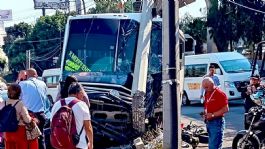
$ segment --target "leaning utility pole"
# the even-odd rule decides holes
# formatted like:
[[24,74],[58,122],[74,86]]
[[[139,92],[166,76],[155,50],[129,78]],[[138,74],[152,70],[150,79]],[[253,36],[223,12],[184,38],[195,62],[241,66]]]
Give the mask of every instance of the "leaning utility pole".
[[76,0],[76,13],[79,15],[81,15],[81,0]]
[[84,16],[87,12],[86,13],[86,8],[85,3],[86,5],[85,0],[82,0],[83,8],[84,12]]
[[150,43],[152,24],[152,16],[153,0],[143,0],[140,24],[138,39],[136,56],[134,73],[133,76],[132,92],[133,98],[132,104],[133,120],[133,128],[139,132],[139,133],[143,133],[145,130],[145,113],[144,102],[146,90],[147,75],[148,63],[148,59],[150,48]]
[[31,64],[30,59],[31,59],[30,54],[30,50],[26,50],[26,69],[29,69],[30,67],[30,62]]
[[45,16],[46,14],[46,9],[44,8],[42,8],[42,16]]
[[163,73],[162,77],[163,83],[162,81],[163,87],[163,149],[177,149],[181,148],[181,137],[180,132],[181,134],[180,125],[180,102],[179,89],[178,82],[176,77],[179,70],[179,40],[178,36],[179,26],[178,20],[179,10],[179,4],[178,0],[174,1],[175,0],[163,0],[162,14],[163,20],[163,36],[162,40],[163,44],[162,52],[163,58],[163,63],[162,67]]

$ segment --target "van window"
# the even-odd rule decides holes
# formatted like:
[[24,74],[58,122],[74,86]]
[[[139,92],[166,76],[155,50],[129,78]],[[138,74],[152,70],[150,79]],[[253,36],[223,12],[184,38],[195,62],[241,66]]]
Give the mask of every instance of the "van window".
[[220,62],[225,72],[230,73],[234,73],[249,72],[251,71],[251,66],[248,60],[246,59],[239,59],[235,60],[231,60],[223,61]]
[[46,83],[46,84],[48,88],[51,87],[56,87],[58,85],[59,81],[59,76],[48,76],[43,78],[45,83]]
[[204,77],[202,76],[206,75],[207,71],[207,64],[197,64],[193,65],[185,65],[185,75],[183,76],[188,77]]
[[[223,73],[220,67],[217,63],[210,63],[210,65],[214,65],[216,72],[214,73],[221,75],[223,75]],[[218,72],[220,73],[217,73]]]

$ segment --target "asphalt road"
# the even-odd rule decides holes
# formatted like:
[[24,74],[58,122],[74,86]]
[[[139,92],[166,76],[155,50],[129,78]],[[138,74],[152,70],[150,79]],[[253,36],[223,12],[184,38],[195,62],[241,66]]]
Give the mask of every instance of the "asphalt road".
[[[223,145],[223,149],[231,149],[233,137],[235,136],[237,131],[242,130],[244,127],[243,120],[244,122],[244,113],[243,100],[237,100],[235,101],[229,101],[229,108],[230,108],[229,112],[225,115],[226,121],[226,126],[224,140]],[[204,122],[202,120],[200,115],[199,114],[202,110],[203,112],[203,108],[201,104],[193,104],[189,106],[182,106],[182,123],[187,124],[191,121],[201,126],[205,126]],[[199,149],[204,149],[208,148],[207,144],[199,144]]]

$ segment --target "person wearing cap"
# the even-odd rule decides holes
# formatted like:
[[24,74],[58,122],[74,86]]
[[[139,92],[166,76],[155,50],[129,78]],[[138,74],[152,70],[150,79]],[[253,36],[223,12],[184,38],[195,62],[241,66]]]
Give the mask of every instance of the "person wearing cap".
[[250,95],[256,92],[258,87],[260,87],[260,76],[257,74],[255,74],[251,76],[250,79],[250,83],[247,87],[246,96],[244,105],[245,109],[245,113],[247,113],[251,107],[255,106],[255,103],[251,100]]

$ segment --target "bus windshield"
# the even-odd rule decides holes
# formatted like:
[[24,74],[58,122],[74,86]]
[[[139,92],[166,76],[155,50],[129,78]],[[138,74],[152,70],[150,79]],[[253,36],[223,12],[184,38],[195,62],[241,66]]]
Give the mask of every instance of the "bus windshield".
[[134,68],[133,66],[134,62],[136,49],[139,26],[139,23],[133,20],[129,19],[120,20],[118,19],[109,19],[91,18],[89,19],[80,19],[70,20],[69,36],[66,48],[65,57],[63,68],[63,72],[95,72],[122,73],[126,74],[132,72]]

